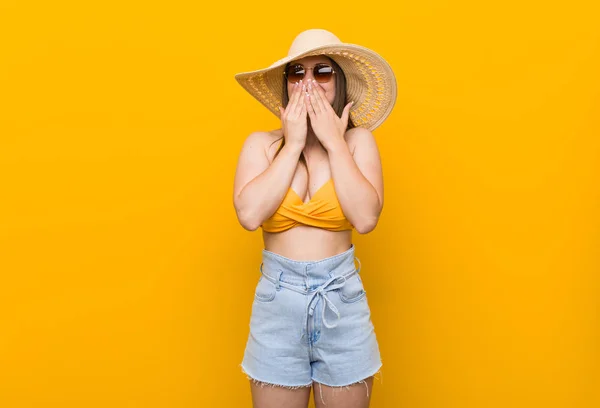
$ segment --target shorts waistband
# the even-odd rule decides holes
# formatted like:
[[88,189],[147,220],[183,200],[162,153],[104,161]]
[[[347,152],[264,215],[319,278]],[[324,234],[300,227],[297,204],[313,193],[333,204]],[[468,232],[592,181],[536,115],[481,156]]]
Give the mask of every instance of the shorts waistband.
[[[302,261],[294,260],[273,252],[263,249],[262,254],[261,273],[271,280],[290,284],[296,286],[303,287],[308,290],[320,284],[334,276],[350,276],[353,272],[357,272],[360,270],[360,261],[355,255],[355,245],[352,243],[349,249],[341,253],[323,259],[312,261]],[[359,265],[358,271],[353,260],[357,259]]]

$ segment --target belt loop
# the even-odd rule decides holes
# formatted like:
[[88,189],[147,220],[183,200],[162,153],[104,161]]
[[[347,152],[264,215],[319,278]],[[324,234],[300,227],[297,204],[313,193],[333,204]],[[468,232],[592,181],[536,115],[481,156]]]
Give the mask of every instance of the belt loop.
[[261,262],[260,266],[260,270],[261,274],[265,276],[268,280],[272,281],[275,280],[275,283],[274,281],[277,290],[279,290],[281,286],[280,285],[280,279],[283,272],[282,270],[277,270],[276,277],[273,277],[264,273],[263,270],[263,262]]
[[361,265],[361,263],[358,257],[355,256],[356,261],[358,261],[359,267],[358,265],[357,272],[358,273],[360,273]]

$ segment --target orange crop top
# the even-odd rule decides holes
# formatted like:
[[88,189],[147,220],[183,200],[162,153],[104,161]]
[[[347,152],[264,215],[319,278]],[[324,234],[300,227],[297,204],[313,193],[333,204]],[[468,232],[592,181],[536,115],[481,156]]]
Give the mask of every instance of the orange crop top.
[[334,231],[351,230],[354,228],[345,217],[342,211],[336,195],[332,178],[330,178],[311,198],[308,202],[304,203],[301,197],[290,187],[280,206],[274,214],[261,225],[264,231],[271,232],[281,232],[302,224]]

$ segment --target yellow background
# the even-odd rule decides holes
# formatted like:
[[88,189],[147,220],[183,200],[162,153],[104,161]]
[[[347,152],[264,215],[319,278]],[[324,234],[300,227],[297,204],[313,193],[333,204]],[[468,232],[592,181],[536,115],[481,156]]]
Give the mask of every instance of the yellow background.
[[600,407],[599,249],[600,239],[600,12],[596,1],[519,1],[303,2],[116,2],[0,0],[0,404],[1,408],[41,407],[250,407],[250,385],[240,369],[262,245],[260,230],[247,233],[237,222],[231,200],[236,157],[246,136],[253,131],[278,128],[280,122],[237,84],[233,74],[262,68],[283,57],[296,34],[308,28],[326,28],[345,41],[373,48],[388,60],[397,75],[399,95],[392,116],[374,132],[381,151],[385,185],[385,207],[378,226],[371,234],[354,236],[383,359],[381,382],[376,380],[371,407],[449,408],[528,407]]

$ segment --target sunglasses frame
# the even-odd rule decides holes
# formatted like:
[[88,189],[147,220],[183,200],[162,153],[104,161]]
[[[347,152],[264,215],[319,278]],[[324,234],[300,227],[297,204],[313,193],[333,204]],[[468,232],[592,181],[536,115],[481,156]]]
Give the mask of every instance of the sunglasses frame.
[[[333,76],[336,72],[331,65],[330,65],[326,63],[318,63],[316,64],[312,67],[306,67],[302,64],[298,63],[294,63],[294,64],[288,66],[286,70],[285,68],[282,74],[287,81],[288,79],[287,74],[287,70],[291,67],[300,65],[305,71],[310,70],[314,70],[315,67],[321,66],[323,65],[328,67],[332,69],[331,76],[331,78],[324,82],[320,82],[315,76],[315,80],[320,83],[326,83],[330,81]],[[306,74],[302,77],[303,80]]]

